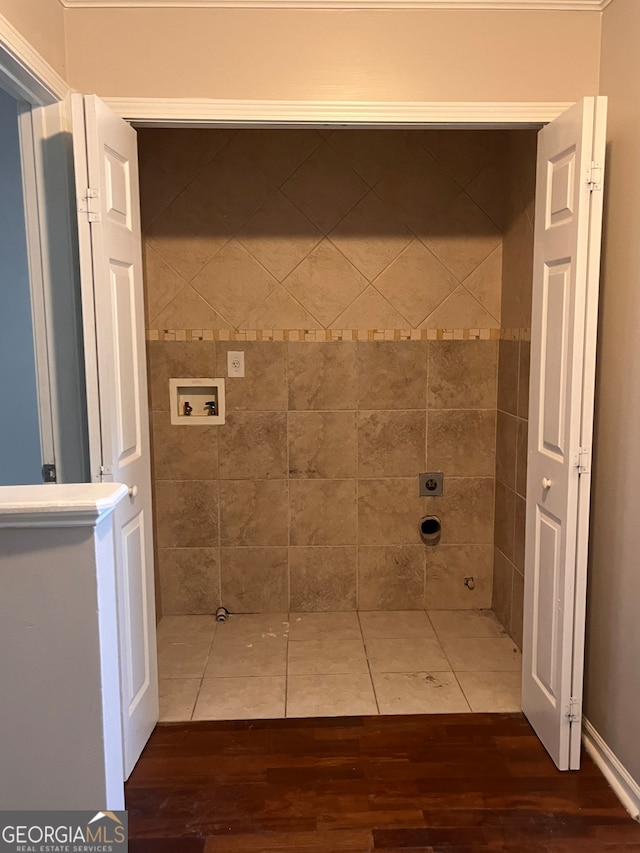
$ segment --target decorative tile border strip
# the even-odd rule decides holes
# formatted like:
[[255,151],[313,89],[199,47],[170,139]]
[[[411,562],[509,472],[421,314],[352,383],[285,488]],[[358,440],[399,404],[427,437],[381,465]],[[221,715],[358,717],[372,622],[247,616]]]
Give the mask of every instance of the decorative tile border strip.
[[146,336],[149,341],[284,341],[302,342],[307,341],[317,342],[334,341],[414,341],[437,340],[501,340],[502,333],[500,329],[466,329],[430,329],[352,330],[325,329],[317,330],[242,330],[226,329],[148,330]]

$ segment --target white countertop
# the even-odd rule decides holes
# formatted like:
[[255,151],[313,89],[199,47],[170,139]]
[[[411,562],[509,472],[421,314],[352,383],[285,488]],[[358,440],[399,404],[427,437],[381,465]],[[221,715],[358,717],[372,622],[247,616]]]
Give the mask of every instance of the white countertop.
[[109,514],[128,493],[127,485],[116,483],[78,483],[76,484],[45,484],[21,486],[0,486],[0,527],[47,527],[94,526],[99,519]]

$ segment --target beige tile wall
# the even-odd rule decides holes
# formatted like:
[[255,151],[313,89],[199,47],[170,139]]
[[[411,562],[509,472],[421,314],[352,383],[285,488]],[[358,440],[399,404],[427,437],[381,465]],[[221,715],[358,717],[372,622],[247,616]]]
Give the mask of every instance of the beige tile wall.
[[522,645],[525,539],[525,530],[530,344],[528,339],[531,323],[531,290],[533,255],[533,224],[535,197],[535,162],[536,138],[533,132],[510,133],[509,160],[512,173],[509,197],[509,220],[505,228],[503,251],[502,317],[504,326],[518,332],[518,340],[501,340],[499,344],[498,401],[496,447],[495,544],[493,597],[493,610],[517,644]]
[[[276,611],[490,607],[492,585],[497,341],[244,343],[246,379],[226,379],[228,416],[224,427],[185,427],[169,425],[169,376],[226,375],[226,351],[235,343],[150,341],[149,356],[157,552],[163,613],[210,613],[221,603],[232,611]],[[417,474],[427,469],[447,472],[444,498],[419,498]],[[442,544],[432,549],[422,545],[417,532],[420,518],[433,512],[443,520]],[[463,584],[470,575],[476,579],[474,591]]]
[[505,133],[497,131],[140,130],[140,170],[147,287],[147,329],[496,329],[500,328],[503,205],[507,190]]
[[[513,155],[509,133],[483,131],[248,131],[144,130],[139,133],[154,470],[157,561],[164,613],[211,613],[221,602],[231,610],[307,610],[489,607],[492,600],[497,354],[503,311],[514,329],[523,325],[516,309],[527,295],[506,298],[502,292],[503,239],[512,229]],[[223,427],[182,428],[168,424],[168,377],[226,375],[226,350],[242,348],[246,353],[247,378],[227,381],[228,421]],[[421,500],[417,494],[417,474],[426,468],[446,471],[445,497]],[[417,536],[419,518],[434,508],[443,521],[442,545],[426,550]],[[518,270],[518,248],[512,238],[508,265]],[[325,343],[287,342],[317,336],[340,339]],[[275,342],[273,329],[298,331]],[[470,340],[425,340],[427,336]],[[473,575],[473,591],[463,582]]]

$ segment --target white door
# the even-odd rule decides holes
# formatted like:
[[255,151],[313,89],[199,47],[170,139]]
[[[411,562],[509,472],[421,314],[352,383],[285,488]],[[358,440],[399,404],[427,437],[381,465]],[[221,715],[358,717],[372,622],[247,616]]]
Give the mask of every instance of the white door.
[[72,106],[81,271],[92,478],[125,483],[131,494],[115,511],[115,535],[124,762],[124,779],[128,778],[158,718],[158,696],[155,627],[150,463],[145,350],[143,293],[136,132],[95,96],[73,95]]
[[606,98],[585,98],[543,129],[538,138],[529,425],[522,699],[523,710],[559,769],[579,768],[590,481],[589,466],[593,418],[596,331],[602,213],[602,183],[605,149]]

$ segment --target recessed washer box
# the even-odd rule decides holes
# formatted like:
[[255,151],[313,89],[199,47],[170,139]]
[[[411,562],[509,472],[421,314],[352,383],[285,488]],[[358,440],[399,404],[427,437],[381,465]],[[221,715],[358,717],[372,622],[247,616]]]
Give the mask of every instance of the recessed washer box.
[[220,425],[225,423],[225,378],[171,378],[169,382],[170,386],[170,402],[171,424],[176,425]]

